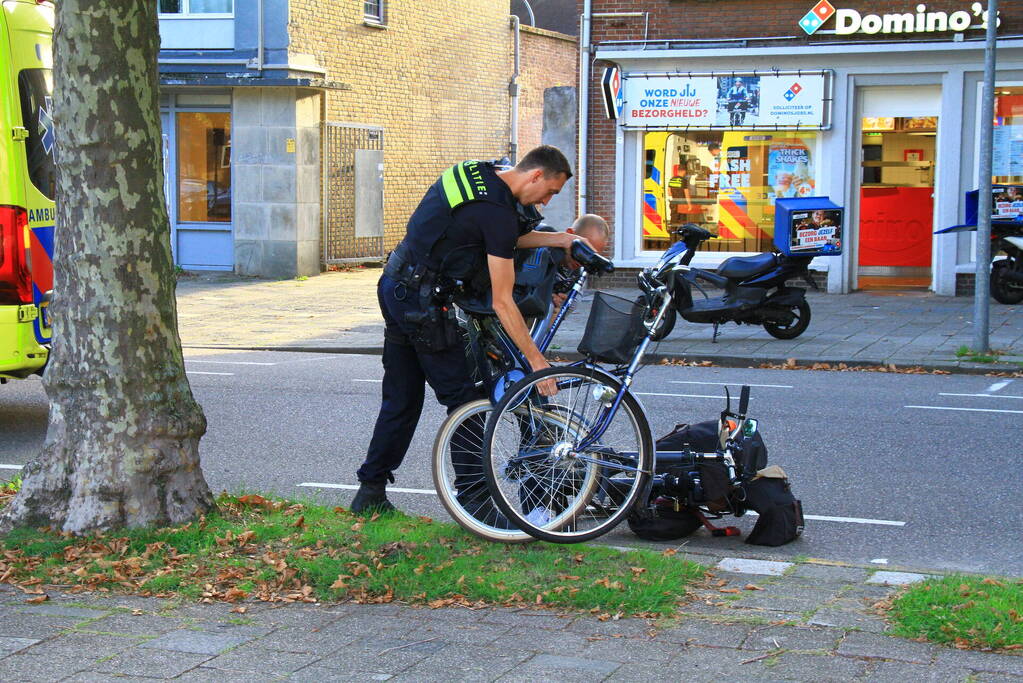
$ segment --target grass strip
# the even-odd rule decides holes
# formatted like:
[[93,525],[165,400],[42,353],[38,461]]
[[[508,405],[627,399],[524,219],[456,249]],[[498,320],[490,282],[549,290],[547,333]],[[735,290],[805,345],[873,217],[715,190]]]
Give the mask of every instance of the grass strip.
[[1002,579],[957,575],[951,575],[911,585],[893,601],[889,614],[895,634],[911,638],[925,638],[929,641],[974,649],[1023,650],[1023,579]]
[[438,606],[531,605],[592,612],[610,617],[633,615],[656,617],[671,614],[684,599],[688,585],[705,577],[705,568],[668,552],[622,551],[604,547],[542,544],[504,545],[479,540],[454,525],[395,513],[363,519],[342,508],[272,499],[254,494],[239,496],[220,495],[217,510],[199,520],[176,527],[128,530],[78,538],[46,529],[16,529],[1,539],[0,580],[20,585],[25,592],[42,594],[41,586],[49,583],[70,591],[118,591],[204,601],[315,601],[406,602]]

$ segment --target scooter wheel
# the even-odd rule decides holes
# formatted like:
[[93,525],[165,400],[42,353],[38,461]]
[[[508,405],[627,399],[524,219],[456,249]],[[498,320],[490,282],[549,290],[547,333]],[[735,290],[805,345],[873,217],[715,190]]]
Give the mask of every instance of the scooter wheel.
[[795,338],[799,336],[808,328],[811,317],[811,310],[809,304],[805,301],[801,301],[800,303],[791,307],[791,311],[794,316],[791,322],[784,324],[769,322],[764,322],[763,325],[766,331],[773,337],[786,340]]
[[[660,323],[651,336],[651,341],[658,342],[667,337],[673,329],[677,320],[677,312],[674,307],[670,307],[665,312]],[[646,306],[644,297],[641,296],[636,299],[636,304],[642,306]]]
[[990,278],[990,288],[993,298],[1000,303],[1010,305],[1020,303],[1023,299],[1023,283],[1011,280],[1006,276],[1012,265],[1009,260],[1000,260],[993,263]]

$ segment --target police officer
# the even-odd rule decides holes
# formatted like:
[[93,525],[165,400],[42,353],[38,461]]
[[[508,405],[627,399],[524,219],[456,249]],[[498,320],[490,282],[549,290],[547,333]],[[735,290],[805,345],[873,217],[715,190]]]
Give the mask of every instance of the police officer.
[[[378,298],[385,322],[383,361],[382,403],[366,457],[357,474],[361,485],[350,507],[354,513],[393,510],[384,488],[404,459],[421,414],[426,382],[449,412],[478,396],[467,365],[462,339],[450,305],[453,293],[458,286],[477,293],[492,289],[493,310],[534,371],[550,367],[532,340],[512,296],[514,281],[514,249],[546,246],[569,248],[576,235],[533,231],[541,217],[536,207],[546,205],[572,175],[567,158],[555,147],[541,146],[527,153],[515,167],[502,169],[492,162],[468,161],[449,167],[429,189],[409,220],[405,237],[389,257],[378,286]],[[552,380],[540,390],[551,395],[557,391]]]

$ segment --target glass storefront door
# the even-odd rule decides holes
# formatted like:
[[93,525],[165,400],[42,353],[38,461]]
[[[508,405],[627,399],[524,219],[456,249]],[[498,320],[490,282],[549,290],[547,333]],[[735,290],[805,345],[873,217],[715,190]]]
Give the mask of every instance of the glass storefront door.
[[914,117],[870,117],[861,120],[862,175],[860,188],[858,258],[858,284],[860,289],[897,288],[928,288],[931,282],[932,243],[937,116]]

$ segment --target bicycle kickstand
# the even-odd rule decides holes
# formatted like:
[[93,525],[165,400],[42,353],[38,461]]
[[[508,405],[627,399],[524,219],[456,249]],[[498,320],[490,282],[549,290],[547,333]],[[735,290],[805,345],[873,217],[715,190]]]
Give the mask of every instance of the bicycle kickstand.
[[719,323],[713,323],[713,330],[712,343],[716,343],[716,340],[719,333]]
[[741,536],[741,530],[737,527],[732,526],[718,527],[713,525],[699,509],[693,509],[692,512],[700,521],[707,530],[715,537],[730,536]]

